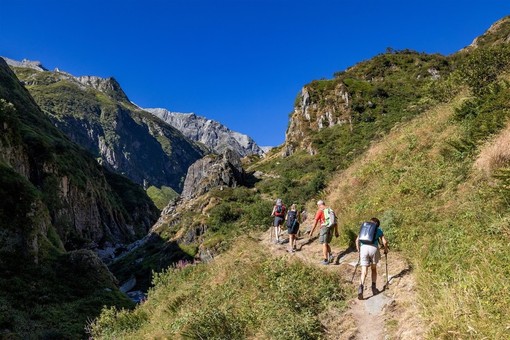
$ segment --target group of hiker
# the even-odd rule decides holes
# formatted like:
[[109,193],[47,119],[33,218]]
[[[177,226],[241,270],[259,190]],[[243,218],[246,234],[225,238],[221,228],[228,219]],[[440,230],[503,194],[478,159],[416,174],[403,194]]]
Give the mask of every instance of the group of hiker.
[[[367,221],[362,223],[357,237],[355,243],[357,252],[359,253],[358,263],[361,267],[361,271],[360,280],[358,288],[358,298],[363,299],[364,286],[369,266],[371,267],[371,290],[374,295],[380,291],[376,288],[377,274],[377,264],[381,257],[379,247],[381,244],[385,255],[388,251],[388,243],[380,226],[380,221],[374,217]],[[300,224],[306,220],[306,210],[300,213],[297,208],[296,204],[292,204],[288,210],[280,198],[277,199],[270,216],[274,217],[273,224],[271,240],[275,243],[279,244],[283,243],[283,239],[280,238],[281,228],[286,225],[289,238],[288,252],[293,253],[297,250],[297,246],[296,242],[299,231]],[[319,242],[322,246],[322,252],[323,258],[320,263],[324,265],[329,265],[333,260],[333,256],[330,244],[334,235],[339,238],[338,224],[336,216],[333,210],[325,204],[323,200],[317,201],[317,209],[311,229],[306,231],[310,240],[319,225]]]

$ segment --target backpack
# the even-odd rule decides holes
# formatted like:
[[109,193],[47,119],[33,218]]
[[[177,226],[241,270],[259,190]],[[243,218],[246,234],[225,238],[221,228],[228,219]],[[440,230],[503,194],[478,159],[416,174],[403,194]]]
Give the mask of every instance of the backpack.
[[325,209],[324,210],[325,224],[323,224],[324,227],[329,228],[334,227],[336,224],[337,226],[337,220],[336,216],[334,212],[331,208],[327,208]]
[[377,231],[378,228],[376,224],[372,222],[365,222],[361,225],[359,235],[359,241],[363,244],[375,244]]
[[295,224],[298,223],[297,220],[297,211],[290,210],[287,215],[287,227],[290,228],[294,227]]
[[275,216],[282,217],[285,215],[285,209],[284,205],[276,205],[275,208]]

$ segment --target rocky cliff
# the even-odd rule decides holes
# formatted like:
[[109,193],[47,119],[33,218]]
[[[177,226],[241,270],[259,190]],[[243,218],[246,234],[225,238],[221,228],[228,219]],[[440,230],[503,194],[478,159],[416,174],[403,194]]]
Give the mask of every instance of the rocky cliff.
[[181,131],[184,135],[192,140],[199,142],[205,145],[217,154],[222,154],[228,148],[233,150],[243,157],[249,155],[260,155],[264,154],[262,148],[257,145],[253,139],[246,135],[233,131],[216,121],[208,119],[204,117],[198,116],[193,113],[183,113],[171,112],[165,109],[159,108],[147,108],[146,111],[150,112],[164,121]]
[[[106,247],[112,244],[129,243],[145,235],[157,218],[158,211],[142,189],[125,177],[111,173],[105,169],[86,151],[72,142],[56,128],[42,111],[5,62],[0,58],[0,196],[0,305],[1,333],[12,337],[59,338],[78,338],[83,336],[83,327],[87,319],[96,315],[104,304],[129,307],[129,301],[117,292],[116,281],[94,252],[83,248],[92,249]],[[55,322],[56,314],[59,320]]]
[[242,167],[239,155],[234,151],[227,149],[221,156],[215,155],[209,155],[197,161],[189,167],[182,194],[183,199],[190,199],[201,195],[209,191],[213,188],[222,186],[229,187],[235,187],[244,183],[244,171]]
[[52,72],[36,70],[31,68],[12,66],[18,76],[23,82],[38,104],[50,118],[52,122],[72,140],[87,149],[106,167],[116,173],[121,174],[142,185],[146,188],[151,185],[158,187],[169,186],[178,192],[182,190],[183,181],[189,166],[206,152],[205,147],[184,137],[181,132],[132,104],[114,77],[105,79],[93,76],[75,77],[67,73],[56,70]]
[[46,115],[42,113],[30,95],[20,83],[4,61],[0,59],[0,97],[2,101],[2,113],[0,125],[2,129],[2,136],[0,140],[0,164],[12,173],[11,179],[16,178],[34,193],[34,200],[28,206],[42,206],[41,211],[46,211],[49,219],[44,224],[55,227],[60,239],[68,249],[80,248],[90,241],[102,246],[105,242],[128,242],[144,235],[153,222],[157,211],[145,194],[127,179],[110,173],[102,168],[87,152],[71,142],[52,125]]

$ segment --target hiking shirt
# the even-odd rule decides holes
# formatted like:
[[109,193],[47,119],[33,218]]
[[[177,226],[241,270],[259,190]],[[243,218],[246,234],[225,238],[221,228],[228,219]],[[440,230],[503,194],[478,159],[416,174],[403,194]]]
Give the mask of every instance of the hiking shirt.
[[320,223],[321,228],[322,226],[325,222],[325,218],[324,211],[321,209],[319,209],[316,214],[315,216],[315,220],[316,222],[319,221]]
[[365,244],[361,242],[359,242],[360,244],[360,246],[366,245],[378,247],[379,238],[385,235],[380,227],[378,227],[376,233],[376,239],[374,243],[375,244]]

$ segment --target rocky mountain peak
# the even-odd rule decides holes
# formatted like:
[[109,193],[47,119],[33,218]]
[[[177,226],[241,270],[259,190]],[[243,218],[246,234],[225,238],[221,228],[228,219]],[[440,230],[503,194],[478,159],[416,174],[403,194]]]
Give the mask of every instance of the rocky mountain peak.
[[149,108],[144,110],[151,113],[180,131],[188,138],[202,143],[216,153],[221,154],[227,149],[231,149],[238,153],[241,157],[254,154],[263,155],[264,153],[263,149],[258,146],[252,138],[244,134],[230,130],[230,129],[218,122],[192,113],[182,113],[174,112],[161,108]]
[[510,43],[510,15],[497,21],[493,24],[490,27],[485,33],[480,36],[476,37],[471,44],[461,51],[471,50],[480,47],[506,43]]
[[124,100],[129,101],[128,97],[122,89],[119,83],[113,77],[103,78],[96,76],[80,76],[78,77],[74,77],[79,83],[85,86],[91,87],[112,97],[118,100]]
[[20,60],[22,61],[18,61],[5,57],[0,57],[4,59],[9,66],[17,67],[21,67],[33,69],[39,71],[47,71],[47,70],[42,64],[40,61],[33,61],[26,59]]

